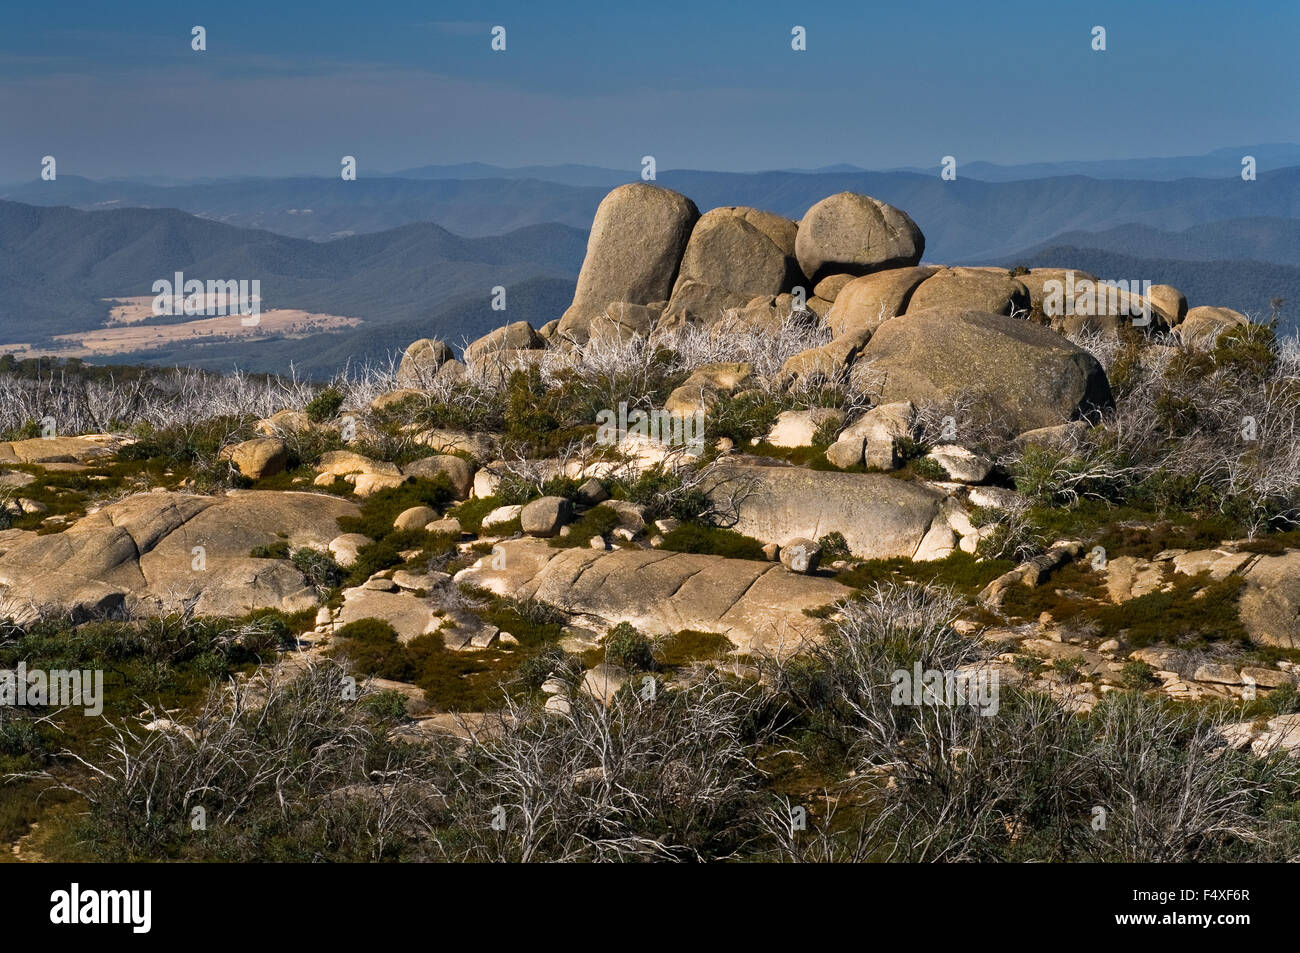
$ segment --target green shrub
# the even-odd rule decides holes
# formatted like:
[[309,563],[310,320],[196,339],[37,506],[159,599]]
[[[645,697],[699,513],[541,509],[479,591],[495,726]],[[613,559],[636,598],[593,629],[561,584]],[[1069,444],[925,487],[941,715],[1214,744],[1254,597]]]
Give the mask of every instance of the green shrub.
[[654,667],[653,643],[628,622],[617,624],[606,636],[604,642],[605,655],[607,660],[630,671],[648,671]]
[[346,575],[345,571],[339,566],[330,553],[322,552],[307,548],[299,548],[292,556],[293,564],[307,579],[311,585],[322,590],[331,590],[341,585]]
[[331,420],[335,417],[341,407],[344,400],[344,394],[334,387],[327,387],[315,395],[307,404],[305,409],[308,417],[312,422],[321,423]]
[[681,666],[695,661],[723,659],[734,650],[734,646],[726,636],[720,634],[689,630],[682,630],[668,636],[660,641],[657,649],[659,662],[666,666]]
[[[1216,582],[1203,573],[1191,578],[1179,577],[1170,590],[1149,593],[1120,604],[1102,606],[1093,617],[1106,633],[1116,633],[1127,629],[1126,642],[1136,647],[1159,643],[1195,646],[1224,641],[1248,644],[1249,640],[1239,614],[1239,599],[1246,580],[1235,575]],[[1199,597],[1193,597],[1198,588],[1204,590]]]
[[685,553],[699,553],[746,560],[767,561],[760,541],[731,530],[691,523],[685,523],[664,535],[661,549]]
[[450,510],[447,514],[456,518],[464,531],[476,535],[482,534],[482,519],[495,509],[507,504],[496,494],[486,497],[480,497],[464,501]]
[[361,701],[365,709],[376,717],[385,720],[401,720],[406,718],[406,711],[407,701],[406,696],[395,690],[388,689],[365,696]]
[[744,446],[753,439],[765,436],[771,429],[780,411],[786,409],[772,397],[761,391],[754,390],[732,395],[720,395],[707,414],[709,439],[714,440],[723,437],[730,437],[739,446]]
[[251,558],[266,559],[290,559],[290,551],[286,540],[278,540],[272,543],[254,547],[249,554]]
[[576,548],[588,546],[592,538],[598,536],[605,537],[620,525],[621,519],[617,511],[607,506],[599,505],[589,510],[577,521],[571,524],[569,533],[565,536],[552,537],[549,541],[551,546],[559,548]]
[[1124,687],[1135,690],[1144,690],[1153,686],[1157,683],[1152,666],[1139,660],[1130,660],[1123,665],[1120,674],[1120,681]]
[[362,619],[343,626],[336,631],[335,637],[343,642],[343,652],[361,674],[398,681],[412,681],[416,674],[416,670],[404,646],[399,642],[397,633],[389,623],[376,619]]
[[1003,559],[989,559],[979,560],[964,551],[957,550],[944,559],[926,562],[914,562],[906,557],[866,560],[836,575],[837,581],[854,588],[868,590],[879,584],[904,581],[943,586],[965,594],[977,593],[999,576],[1015,567],[1015,561]]
[[841,532],[835,531],[821,537],[817,542],[822,551],[822,561],[827,562],[850,558],[852,554],[845,538]]
[[403,511],[416,506],[428,506],[440,513],[454,498],[454,490],[445,474],[439,474],[433,479],[411,477],[399,486],[382,489],[363,501],[358,515],[339,517],[337,522],[342,533],[360,533],[378,542],[395,533],[394,521]]

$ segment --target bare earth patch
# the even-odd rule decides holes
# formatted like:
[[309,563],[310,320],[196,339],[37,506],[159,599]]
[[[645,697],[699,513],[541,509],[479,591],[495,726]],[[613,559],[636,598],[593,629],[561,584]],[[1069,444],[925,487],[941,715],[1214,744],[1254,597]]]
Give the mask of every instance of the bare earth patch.
[[90,331],[54,336],[58,346],[38,348],[27,344],[5,345],[5,351],[19,357],[55,356],[84,358],[165,348],[180,344],[198,344],[257,339],[271,336],[296,338],[358,326],[362,321],[357,318],[307,312],[299,309],[272,309],[259,314],[257,325],[244,325],[245,316],[237,314],[213,317],[197,317],[180,323],[165,325],[141,324],[153,316],[151,295],[116,300],[105,327]]

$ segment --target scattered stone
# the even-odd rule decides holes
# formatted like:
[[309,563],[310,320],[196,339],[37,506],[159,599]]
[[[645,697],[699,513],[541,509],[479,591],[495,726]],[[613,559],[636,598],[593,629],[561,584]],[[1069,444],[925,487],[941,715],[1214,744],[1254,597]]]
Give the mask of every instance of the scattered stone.
[[440,340],[424,338],[410,344],[403,355],[396,374],[398,385],[407,388],[421,388],[431,386],[437,372],[448,362],[454,360],[454,355],[450,347]]
[[989,271],[973,268],[943,268],[923,281],[912,294],[907,305],[908,314],[934,308],[956,311],[988,312],[1006,315],[1028,311],[1031,299],[1026,286],[1003,271]]
[[935,446],[926,457],[937,463],[948,473],[952,480],[968,484],[977,484],[986,481],[993,468],[992,461],[968,449],[952,444]]
[[468,499],[473,488],[476,469],[475,465],[461,457],[449,454],[439,454],[415,461],[402,468],[402,473],[406,476],[433,479],[444,474],[450,482],[457,500]]
[[355,494],[364,497],[382,489],[401,485],[405,478],[397,466],[388,462],[375,461],[355,452],[339,450],[323,453],[314,468],[318,474],[313,483],[325,487],[339,478],[353,485]]
[[586,672],[582,686],[583,691],[604,704],[608,703],[623,685],[627,682],[629,675],[627,671],[621,667],[610,663],[601,663]]
[[688,240],[700,213],[692,201],[678,193],[643,183],[633,183],[616,188],[603,199],[595,214],[572,305],[562,317],[556,333],[581,343],[587,339],[589,323],[612,302],[648,303],[669,298]]
[[335,537],[328,545],[329,551],[337,563],[344,568],[349,568],[356,563],[359,548],[374,542],[369,537],[358,533],[348,533]]
[[1219,663],[1209,663],[1198,666],[1193,676],[1193,680],[1200,682],[1208,682],[1232,685],[1243,684],[1240,675],[1235,666]]
[[1246,667],[1241,670],[1241,684],[1251,684],[1268,689],[1273,689],[1296,684],[1296,677],[1290,673],[1282,671],[1257,667]]
[[708,411],[720,394],[730,394],[753,379],[753,366],[747,363],[734,363],[719,363],[703,365],[695,369],[685,382],[674,390],[665,401],[663,409],[672,413],[685,415]]
[[1247,583],[1239,601],[1240,618],[1252,642],[1259,645],[1288,649],[1300,649],[1300,550],[1291,550],[1282,555],[1262,556],[1243,573]]
[[780,548],[779,553],[780,562],[789,570],[793,572],[808,574],[815,573],[820,562],[822,554],[822,547],[815,541],[804,538],[797,538],[788,542]]
[[1055,332],[1022,319],[990,313],[927,310],[881,325],[859,358],[868,362],[879,383],[873,384],[882,401],[943,401],[966,394],[986,400],[1017,433],[1058,424],[1089,411],[1110,406],[1113,401],[1105,372],[1094,357]]
[[899,441],[910,434],[916,410],[909,400],[874,407],[842,431],[826,454],[828,461],[844,469],[863,463],[870,469],[893,470],[900,464]]
[[523,531],[530,536],[545,537],[554,536],[562,525],[570,520],[571,510],[570,503],[566,498],[557,496],[548,496],[534,500],[523,506],[519,514]]
[[593,477],[586,480],[577,488],[577,495],[578,501],[586,505],[591,506],[601,503],[609,498],[609,494],[604,484],[599,480]]
[[425,530],[431,533],[458,536],[463,535],[463,530],[459,520],[455,517],[448,516],[431,522],[425,525]]
[[711,501],[725,511],[734,506],[738,512],[731,529],[765,542],[781,543],[794,538],[816,539],[835,530],[842,533],[851,552],[863,558],[913,557],[935,518],[942,495],[925,487],[879,474],[825,472],[793,467],[728,465],[720,466],[712,480],[705,488]]
[[483,528],[487,529],[513,521],[521,515],[524,506],[517,504],[513,504],[495,508],[482,519],[481,524]]
[[394,520],[394,529],[401,530],[423,529],[438,517],[438,513],[431,507],[422,505],[409,508],[401,512]]
[[278,438],[264,437],[245,441],[223,451],[221,455],[223,459],[229,459],[242,475],[254,481],[277,474],[285,469],[288,459],[288,452],[284,441]]
[[774,446],[787,448],[808,447],[813,445],[815,434],[829,423],[840,424],[843,420],[844,412],[833,408],[816,408],[808,410],[781,412],[767,436],[767,442]]

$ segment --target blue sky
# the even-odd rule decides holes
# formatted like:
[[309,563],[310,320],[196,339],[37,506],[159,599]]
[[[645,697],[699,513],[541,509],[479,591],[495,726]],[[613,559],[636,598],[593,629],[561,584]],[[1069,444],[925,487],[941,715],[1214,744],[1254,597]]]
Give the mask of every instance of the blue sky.
[[[510,166],[572,162],[638,169],[641,155],[655,154],[659,168],[762,169],[851,163],[872,168],[936,164],[944,154],[1003,163],[1193,154],[1245,143],[1300,141],[1299,2],[1185,0],[929,2],[588,3],[286,2],[112,2],[6,4],[0,18],[0,182],[35,178],[42,155],[55,154],[61,175],[113,176],[336,175],[341,154],[357,155],[361,172],[476,160]],[[506,26],[508,51],[491,51],[489,30]],[[1107,52],[1090,50],[1092,26],[1107,27]],[[207,52],[190,50],[190,29],[207,27]],[[807,28],[807,52],[790,50],[791,27]]]

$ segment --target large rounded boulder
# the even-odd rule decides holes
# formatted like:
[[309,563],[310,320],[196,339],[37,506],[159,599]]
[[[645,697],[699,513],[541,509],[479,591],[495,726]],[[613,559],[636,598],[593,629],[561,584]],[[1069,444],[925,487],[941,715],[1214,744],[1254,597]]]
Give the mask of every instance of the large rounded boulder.
[[799,265],[807,278],[814,282],[836,273],[859,275],[881,270],[917,265],[923,255],[925,243],[921,230],[905,212],[866,195],[845,192],[827,197],[812,206],[799,224],[795,245]]
[[1004,419],[1007,429],[1016,433],[1058,424],[1111,405],[1112,397],[1105,371],[1091,354],[1049,329],[1018,318],[988,312],[939,310],[916,311],[881,325],[861,353],[858,364],[866,364],[866,378],[882,403],[909,400],[916,404],[950,400],[962,395],[976,396]]
[[787,271],[786,253],[770,236],[748,221],[734,208],[721,208],[705,213],[695,225],[681,263],[677,284],[693,279],[751,297],[759,295],[774,295],[783,290]]
[[692,201],[679,193],[643,183],[631,183],[612,190],[601,203],[594,218],[585,258],[578,279],[574,300],[560,321],[558,333],[580,342],[586,341],[589,321],[605,311],[611,302],[642,304],[669,299],[681,259],[700,212]]
[[781,293],[799,272],[792,255],[795,232],[794,222],[749,208],[725,207],[706,212],[695,225],[683,256],[673,293],[663,317],[669,326],[717,319],[729,308],[737,307],[759,296],[770,297]]
[[1027,311],[1030,306],[1030,296],[1026,287],[1002,269],[958,268],[943,268],[919,285],[911,296],[907,308],[918,311],[936,308],[982,311],[1009,315],[1017,311]]
[[450,347],[440,340],[425,338],[413,342],[403,354],[396,376],[399,387],[408,388],[416,388],[428,385],[444,365],[454,359],[455,355]]
[[1211,341],[1220,334],[1234,327],[1248,325],[1249,321],[1246,316],[1235,310],[1221,307],[1201,306],[1187,310],[1184,320],[1178,325],[1177,332],[1184,342],[1198,341],[1204,339]]
[[826,319],[835,338],[863,330],[873,330],[882,323],[904,312],[912,295],[921,284],[937,272],[935,267],[925,266],[891,269],[856,278],[842,286]]

